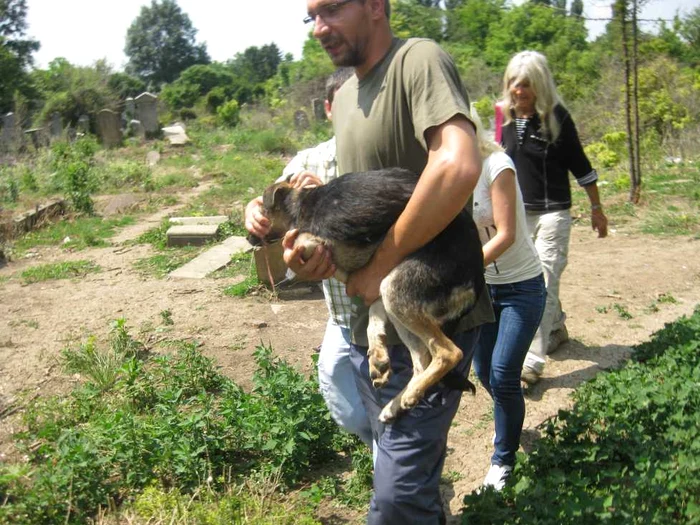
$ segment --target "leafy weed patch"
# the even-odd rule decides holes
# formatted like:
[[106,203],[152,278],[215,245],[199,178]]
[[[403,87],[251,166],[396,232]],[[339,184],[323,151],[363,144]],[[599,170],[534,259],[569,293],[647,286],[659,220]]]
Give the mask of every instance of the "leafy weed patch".
[[700,346],[700,308],[691,316],[667,325],[648,342],[636,347],[632,362],[621,370],[599,375],[575,392],[576,406],[570,411],[562,411],[543,426],[543,437],[528,457],[520,457],[509,485],[500,493],[487,490],[465,496],[462,522],[472,524],[561,524],[600,523],[631,524],[700,523],[700,506],[696,497],[700,492]]
[[[306,379],[291,366],[273,356],[270,347],[261,346],[254,352],[258,369],[253,378],[254,388],[248,394],[219,372],[211,360],[201,355],[196,343],[176,342],[173,355],[149,355],[129,334],[124,320],[114,322],[107,347],[103,348],[92,339],[77,348],[63,351],[63,361],[68,372],[80,374],[84,382],[65,398],[56,397],[33,402],[25,412],[25,430],[16,436],[18,449],[26,456],[28,462],[0,466],[0,521],[22,524],[84,523],[104,509],[118,509],[141,516],[145,521],[167,515],[179,518],[173,523],[242,523],[231,517],[257,508],[258,515],[282,516],[281,507],[269,503],[283,497],[267,493],[266,502],[255,497],[256,487],[265,486],[277,491],[301,481],[313,467],[333,459],[341,448],[348,446],[348,439],[330,418],[314,377]],[[250,523],[313,523],[306,502],[298,512],[287,507],[284,512],[301,520],[257,521]],[[365,482],[372,458],[358,455]],[[364,492],[364,483],[354,493]],[[195,515],[203,518],[189,521]]]

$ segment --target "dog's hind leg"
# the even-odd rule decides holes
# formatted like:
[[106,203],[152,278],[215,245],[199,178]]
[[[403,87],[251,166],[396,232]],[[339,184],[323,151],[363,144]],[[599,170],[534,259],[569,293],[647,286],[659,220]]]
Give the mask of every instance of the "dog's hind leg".
[[[428,349],[419,338],[405,328],[394,318],[390,315],[387,316],[394,326],[399,336],[409,351],[413,366],[413,377],[419,376],[430,365],[430,355]],[[383,423],[388,423],[392,421],[404,410],[401,405],[401,400],[408,387],[408,385],[388,403],[383,408],[378,419]]]
[[[379,420],[386,423],[396,418],[401,411],[408,410],[416,406],[427,390],[438,382],[462,360],[463,353],[443,332],[438,322],[417,312],[412,315],[399,317],[390,313],[389,318],[393,323],[400,335],[411,351],[412,355],[416,352],[420,364],[424,364],[429,358],[429,363],[425,369],[416,369],[414,359],[414,375],[403,391],[385,406],[380,415]],[[420,341],[419,345],[414,344],[416,339]]]
[[369,313],[369,322],[367,332],[369,345],[368,354],[370,377],[375,388],[381,388],[387,384],[391,376],[391,371],[390,362],[386,340],[386,333],[387,315],[381,299],[379,299],[370,306]]

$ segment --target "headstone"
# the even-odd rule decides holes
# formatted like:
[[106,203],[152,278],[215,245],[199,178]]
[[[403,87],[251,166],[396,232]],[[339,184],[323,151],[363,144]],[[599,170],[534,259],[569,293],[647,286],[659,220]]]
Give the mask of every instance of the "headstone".
[[63,126],[61,117],[59,113],[52,113],[49,129],[51,139],[55,139],[60,137],[63,133]]
[[125,112],[127,120],[128,121],[136,118],[136,107],[134,99],[135,98],[129,97],[125,100]]
[[297,110],[294,114],[294,121],[296,129],[300,130],[304,130],[309,128],[309,120],[307,115],[305,111],[301,110]]
[[137,118],[143,126],[147,136],[157,133],[160,128],[158,120],[157,103],[158,100],[156,96],[150,93],[146,92],[138,96],[135,100]]
[[14,113],[11,112],[2,117],[2,130],[0,136],[0,145],[4,149],[13,149],[16,141],[16,119]]
[[140,120],[131,119],[128,123],[126,127],[126,132],[127,136],[134,137],[142,138],[142,139],[146,137],[145,129]]
[[185,131],[184,125],[180,123],[177,123],[171,126],[165,127],[162,129],[165,139],[169,141],[171,145],[182,145],[187,144],[190,140]]
[[118,114],[109,109],[103,109],[97,113],[97,127],[99,136],[102,142],[105,147],[115,147],[121,145],[122,141],[122,135],[120,127],[120,118]]
[[25,135],[29,136],[35,149],[37,150],[43,146],[42,133],[44,130],[44,128],[33,128],[24,131]]
[[78,129],[78,133],[87,134],[89,133],[90,129],[90,120],[88,115],[81,115],[78,120],[78,125],[77,123]]
[[312,101],[312,105],[314,116],[317,121],[326,121],[326,116],[325,109],[323,100],[315,97]]

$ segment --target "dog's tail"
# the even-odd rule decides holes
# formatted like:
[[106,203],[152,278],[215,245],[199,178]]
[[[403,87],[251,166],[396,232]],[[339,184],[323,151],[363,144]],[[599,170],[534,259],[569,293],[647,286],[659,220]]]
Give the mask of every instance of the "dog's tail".
[[453,368],[441,380],[444,385],[448,388],[464,392],[469,391],[472,395],[476,395],[476,387],[469,379]]

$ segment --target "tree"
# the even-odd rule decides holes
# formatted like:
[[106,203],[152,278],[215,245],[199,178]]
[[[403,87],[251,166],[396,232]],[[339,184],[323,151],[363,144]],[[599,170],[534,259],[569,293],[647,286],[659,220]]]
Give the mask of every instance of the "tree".
[[438,7],[432,7],[432,3],[428,1],[424,2],[420,0],[396,0],[392,5],[391,25],[394,32],[399,38],[416,37],[428,38],[439,41],[443,39],[443,11]]
[[197,31],[193,26],[189,18],[180,8],[174,0],[152,0],[151,5],[142,7],[139,15],[127,30],[125,53],[129,58],[126,72],[133,74],[156,87],[175,80],[182,71],[195,64],[206,64],[210,62],[205,44],[197,44],[195,38]]
[[583,0],[573,0],[571,4],[570,11],[571,15],[574,16],[579,17],[583,15],[583,10],[584,6],[583,4]]
[[281,53],[276,44],[272,43],[263,46],[259,48],[254,46],[246,48],[243,53],[237,53],[234,58],[229,64],[235,75],[240,77],[244,77],[253,85],[262,83],[274,76],[281,61]]
[[0,0],[0,111],[5,112],[11,110],[13,97],[16,91],[27,93],[31,90],[27,68],[33,64],[32,54],[40,48],[39,42],[24,38],[27,27],[26,18],[27,11],[26,0]]
[[504,12],[505,0],[466,0],[448,11],[447,18],[447,40],[461,42],[473,49],[476,55],[480,55],[483,51],[491,26],[497,26]]
[[700,7],[697,7],[691,11],[689,15],[682,20],[679,31],[681,36],[688,43],[688,50],[687,54],[688,60],[692,65],[696,66],[700,65]]

